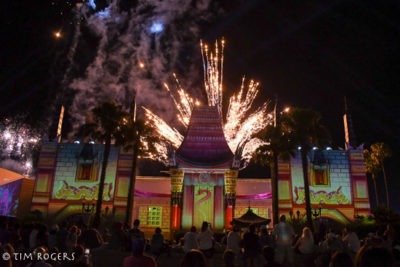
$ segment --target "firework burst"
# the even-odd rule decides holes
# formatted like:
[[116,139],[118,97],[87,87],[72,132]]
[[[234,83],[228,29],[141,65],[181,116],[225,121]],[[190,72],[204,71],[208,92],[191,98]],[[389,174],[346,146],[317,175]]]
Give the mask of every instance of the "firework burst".
[[0,138],[0,166],[23,174],[29,176],[32,174],[33,161],[33,152],[38,145],[40,140],[40,135],[31,130],[27,125],[17,123],[7,119],[0,124],[1,133]]
[[[243,78],[239,92],[230,98],[228,110],[226,116],[226,122],[223,126],[225,137],[229,146],[236,158],[241,160],[241,168],[246,167],[254,152],[260,145],[264,144],[261,140],[254,137],[258,132],[271,122],[271,116],[268,116],[267,111],[269,101],[265,102],[259,107],[255,109],[253,104],[258,92],[259,83],[251,80],[246,84],[246,79]],[[222,118],[222,105],[223,89],[222,85],[223,79],[223,59],[224,39],[220,44],[216,42],[214,51],[210,51],[207,45],[200,43],[203,62],[204,74],[204,85],[209,106],[217,106]],[[163,84],[170,94],[178,111],[177,118],[186,128],[188,126],[191,114],[194,104],[199,102],[194,100],[190,96],[181,86],[175,74],[174,76],[177,86],[175,94],[170,90],[169,85]],[[183,137],[177,129],[171,127],[162,119],[146,108],[144,108],[147,120],[155,129],[158,134],[168,143],[177,149],[183,141]],[[165,146],[159,145],[159,153],[163,155],[167,150]]]
[[[192,79],[185,80],[184,87],[191,88],[198,84],[198,69],[192,66],[202,59],[204,74],[204,88],[207,99],[201,102],[217,107],[221,117],[221,122],[226,121],[225,135],[231,149],[239,159],[244,159],[247,152],[253,150],[256,143],[252,136],[265,123],[266,103],[257,109],[251,106],[257,93],[258,82],[250,81],[243,81],[240,93],[230,100],[230,107],[225,120],[222,112],[223,94],[224,40],[217,41],[211,47],[201,42],[199,56],[192,56],[189,47],[194,47],[198,40],[200,25],[206,21],[210,22],[219,16],[220,7],[209,0],[194,2],[190,0],[138,0],[129,9],[116,0],[109,0],[105,7],[96,7],[93,1],[85,1],[76,7],[74,21],[79,22],[73,28],[73,37],[68,56],[68,67],[62,81],[63,91],[73,90],[74,96],[69,112],[73,129],[69,136],[71,140],[79,126],[85,122],[87,110],[94,108],[99,102],[111,99],[126,106],[130,106],[134,94],[137,103],[146,103],[145,116],[165,142],[160,143],[158,155],[152,155],[156,159],[165,159],[170,146],[177,150],[183,139],[182,133],[187,128],[193,108],[200,102],[192,97],[202,95],[195,91],[191,96],[182,86],[176,75],[173,74],[174,81],[170,84],[159,83],[170,79],[172,70],[181,71],[182,59],[185,58],[185,74]],[[88,40],[93,41],[95,50],[86,49]],[[78,53],[86,55],[84,62],[76,61]],[[177,122],[176,129],[168,125],[164,120]],[[156,116],[156,110],[163,110],[162,116]],[[80,74],[72,70],[83,70]],[[178,113],[174,113],[174,105]],[[60,98],[67,94],[62,93]]]

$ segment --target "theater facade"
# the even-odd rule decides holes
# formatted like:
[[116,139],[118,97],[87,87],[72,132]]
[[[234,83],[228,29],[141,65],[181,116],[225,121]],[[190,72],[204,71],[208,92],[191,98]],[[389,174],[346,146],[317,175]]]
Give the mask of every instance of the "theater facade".
[[[138,176],[135,184],[133,218],[140,218],[141,228],[147,233],[152,233],[155,227],[160,227],[166,235],[175,231],[186,230],[193,225],[200,227],[203,221],[210,222],[214,230],[221,232],[230,227],[230,223],[233,219],[241,216],[250,208],[259,216],[272,219],[271,184],[268,178],[258,179],[240,178],[237,162],[225,139],[219,114],[216,107],[200,106],[194,108],[187,132],[181,145],[171,156],[169,170],[156,177]],[[104,150],[103,144],[86,144],[62,142],[44,142],[41,148],[32,201],[32,210],[40,210],[51,222],[59,222],[71,216],[79,216],[90,217],[97,198],[98,186]],[[312,208],[321,208],[321,217],[346,222],[353,221],[356,215],[368,215],[370,210],[366,172],[361,148],[350,148],[341,150],[313,150],[309,156],[309,177]],[[126,213],[128,191],[133,155],[113,145],[109,156],[103,198],[103,219],[124,221]],[[300,153],[288,161],[279,161],[279,207],[281,215],[297,211],[301,214],[305,214],[304,192]]]

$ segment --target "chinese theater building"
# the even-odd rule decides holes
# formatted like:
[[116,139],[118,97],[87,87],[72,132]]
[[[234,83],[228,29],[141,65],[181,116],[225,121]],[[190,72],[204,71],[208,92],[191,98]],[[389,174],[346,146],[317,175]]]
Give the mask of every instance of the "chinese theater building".
[[[223,132],[221,119],[216,107],[203,106],[194,108],[187,132],[181,145],[171,157],[168,175],[154,177],[136,176],[133,219],[140,218],[141,228],[148,233],[153,233],[155,227],[160,227],[165,235],[174,231],[188,229],[193,225],[199,228],[203,221],[210,222],[215,232],[231,227],[230,223],[234,217],[244,215],[250,206],[255,213],[264,218],[270,218],[272,213],[270,179],[238,179],[238,170],[232,167],[234,163],[234,156],[228,145]],[[72,216],[87,215],[93,212],[96,201],[104,147],[100,144],[92,144],[45,142],[41,149],[31,210],[40,210],[50,221],[57,222]],[[127,203],[129,179],[131,172],[132,154],[113,146],[109,156],[103,198],[104,218],[124,221]]]
[[[221,232],[230,227],[231,220],[246,213],[249,207],[259,216],[266,218],[272,218],[271,188],[270,179],[242,179],[238,177],[237,163],[228,145],[223,132],[221,118],[216,107],[200,106],[194,108],[187,132],[181,145],[170,157],[169,175],[153,177],[137,176],[135,186],[133,218],[140,218],[141,228],[149,235],[154,232],[155,227],[160,227],[166,236],[177,230],[187,230],[193,225],[199,228],[203,221],[210,222],[215,232]],[[96,202],[104,146],[100,144],[91,144],[44,142],[40,153],[33,195],[31,209],[41,211],[49,222],[59,222],[71,216],[85,216],[90,218]],[[370,211],[366,173],[363,158],[362,149],[348,147],[344,150],[314,150],[309,154],[309,174],[312,208],[321,208],[321,217],[333,219],[342,222],[352,221],[356,215],[366,215]],[[126,213],[129,180],[133,155],[113,145],[109,156],[103,198],[103,221],[124,221]],[[303,181],[300,154],[290,160],[279,162],[279,208],[281,214],[288,214],[292,211],[305,213]]]
[[233,162],[234,156],[228,145],[223,132],[221,119],[217,107],[202,106],[194,108],[186,135],[173,160],[171,170],[172,198],[171,227],[173,230],[182,228],[189,229],[192,225],[199,226],[205,221],[212,223],[214,229],[219,229],[228,228],[233,218],[233,209],[235,204],[236,194],[236,184],[238,171],[231,168]]

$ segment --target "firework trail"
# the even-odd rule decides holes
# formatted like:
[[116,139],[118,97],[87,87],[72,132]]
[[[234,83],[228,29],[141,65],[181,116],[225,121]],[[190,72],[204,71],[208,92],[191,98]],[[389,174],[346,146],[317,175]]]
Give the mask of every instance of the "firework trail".
[[205,90],[207,94],[208,104],[210,106],[217,106],[220,114],[222,115],[222,92],[223,70],[223,59],[224,41],[222,38],[220,46],[216,40],[215,45],[215,50],[213,51],[209,50],[208,45],[203,45],[203,42],[200,43],[203,63],[204,79]]
[[82,5],[78,5],[78,4],[72,9],[73,17],[73,22],[74,28],[72,40],[67,56],[68,66],[66,71],[65,72],[62,83],[64,85],[68,80],[68,78],[74,65],[74,57],[78,43],[80,35],[81,35],[81,30],[80,24],[82,20],[82,16],[84,16],[87,11],[87,9]]
[[182,87],[175,73],[173,73],[177,87],[176,89],[176,93],[178,96],[178,101],[174,94],[170,89],[167,83],[164,83],[164,86],[169,93],[179,113],[177,116],[179,121],[186,127],[188,126],[191,114],[192,108],[193,110],[194,105],[199,104],[199,101],[196,101],[192,98],[189,95]]
[[164,138],[170,142],[173,146],[177,148],[181,144],[183,140],[183,136],[179,133],[179,131],[173,128],[172,128],[162,119],[149,110],[144,107],[143,108],[145,111],[146,116],[148,119],[152,124],[153,125],[157,125],[156,130],[161,137]]
[[[230,99],[228,110],[226,116],[226,122],[224,126],[224,130],[225,136],[230,144],[231,150],[235,150],[240,141],[243,136],[238,135],[238,131],[240,130],[241,123],[246,120],[246,116],[251,109],[253,102],[256,97],[258,93],[257,87],[260,85],[252,80],[251,79],[246,91],[245,83],[245,79],[243,76],[242,83],[240,89],[238,93],[233,95]],[[260,112],[266,111],[263,106]],[[251,120],[248,117],[247,120]]]

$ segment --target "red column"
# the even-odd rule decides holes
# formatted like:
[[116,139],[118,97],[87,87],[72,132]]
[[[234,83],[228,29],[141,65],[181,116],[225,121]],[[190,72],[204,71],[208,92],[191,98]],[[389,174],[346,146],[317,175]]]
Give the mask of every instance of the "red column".
[[230,224],[233,219],[233,207],[232,205],[228,205],[226,206],[225,215],[225,229],[230,229],[232,227],[231,224]]
[[176,230],[180,229],[181,225],[181,209],[178,204],[174,204],[171,208],[172,208],[171,213],[171,230]]
[[171,180],[171,207],[170,228],[171,238],[175,230],[179,230],[181,228],[182,200],[182,192],[183,186],[184,174],[183,170],[175,169],[177,168],[173,168],[170,170]]

